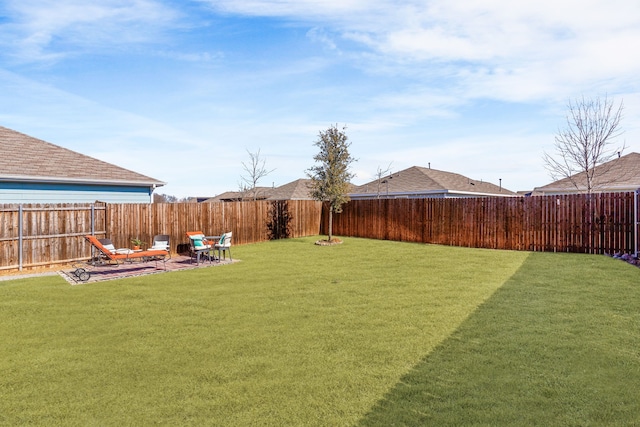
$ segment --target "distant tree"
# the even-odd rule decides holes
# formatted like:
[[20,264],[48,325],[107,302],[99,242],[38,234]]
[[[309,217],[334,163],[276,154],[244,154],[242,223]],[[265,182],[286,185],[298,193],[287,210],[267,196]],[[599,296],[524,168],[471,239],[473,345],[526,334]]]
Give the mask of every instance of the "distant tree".
[[551,155],[545,152],[543,158],[547,169],[554,180],[568,178],[579,191],[582,187],[588,195],[592,192],[598,173],[606,172],[602,168],[597,172],[595,167],[611,160],[617,156],[626,148],[624,144],[615,148],[611,147],[615,139],[622,134],[620,123],[622,118],[623,106],[622,100],[616,107],[613,100],[606,97],[602,98],[587,99],[583,97],[574,101],[569,101],[567,106],[566,127],[559,130],[555,138],[555,154]]
[[253,198],[253,200],[257,200],[258,196],[258,192],[257,185],[259,180],[275,170],[276,169],[268,170],[266,167],[266,159],[261,158],[260,153],[260,148],[256,153],[247,150],[250,159],[249,163],[242,162],[242,165],[247,175],[241,176],[241,181],[239,185],[241,194]]
[[164,194],[153,193],[153,203],[182,203],[189,202],[191,198],[189,197],[180,198],[176,196]]
[[153,196],[153,202],[156,203],[175,203],[179,202],[179,199],[175,196],[163,194],[154,193]]
[[350,200],[348,194],[350,182],[354,175],[349,170],[351,163],[356,160],[349,155],[349,144],[345,126],[341,132],[335,124],[324,131],[319,132],[319,139],[314,143],[321,151],[313,158],[318,164],[307,170],[307,174],[311,181],[309,186],[312,199],[329,202],[329,215],[328,240],[332,241],[332,214],[342,212],[342,204]]

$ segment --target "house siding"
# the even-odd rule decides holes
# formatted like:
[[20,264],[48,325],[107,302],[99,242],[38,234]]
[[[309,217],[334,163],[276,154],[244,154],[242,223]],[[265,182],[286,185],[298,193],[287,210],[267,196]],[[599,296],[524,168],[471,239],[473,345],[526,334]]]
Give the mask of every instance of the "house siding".
[[149,186],[120,186],[114,185],[108,186],[73,184],[68,184],[5,182],[0,182],[0,203],[92,203],[96,201],[101,201],[111,203],[148,203],[152,201],[151,192]]

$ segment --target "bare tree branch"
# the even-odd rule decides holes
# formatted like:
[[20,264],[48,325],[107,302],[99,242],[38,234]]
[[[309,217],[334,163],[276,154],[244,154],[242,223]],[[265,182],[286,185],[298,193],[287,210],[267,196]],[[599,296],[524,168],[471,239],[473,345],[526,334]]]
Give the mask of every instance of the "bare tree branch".
[[268,170],[266,167],[266,159],[260,158],[260,148],[256,153],[251,152],[247,149],[250,161],[249,163],[242,162],[243,169],[247,172],[247,176],[241,176],[240,188],[240,192],[251,195],[253,200],[257,200],[258,194],[257,185],[260,179],[266,176],[276,169]]
[[623,101],[616,107],[613,100],[607,97],[590,99],[583,97],[567,103],[568,112],[566,118],[566,127],[559,130],[555,137],[555,154],[544,153],[543,158],[546,168],[554,180],[566,178],[574,185],[577,190],[591,193],[596,183],[600,185],[605,184],[597,181],[598,176],[607,172],[601,169],[597,170],[596,167],[620,155],[626,147],[624,143],[616,148],[610,147],[623,132],[620,126],[623,109]]
[[386,169],[382,170],[382,169],[379,165],[378,167],[375,175],[377,180],[377,198],[380,198],[382,177],[383,177],[390,173],[391,169],[392,162],[390,162]]

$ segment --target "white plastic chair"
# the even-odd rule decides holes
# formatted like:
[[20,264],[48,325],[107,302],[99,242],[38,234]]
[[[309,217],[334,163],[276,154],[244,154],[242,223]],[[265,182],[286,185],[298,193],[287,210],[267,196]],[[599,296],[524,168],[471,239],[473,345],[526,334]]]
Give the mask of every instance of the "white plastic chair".
[[230,253],[229,254],[230,260],[232,260],[231,252],[230,247],[231,249],[232,237],[232,232],[228,232],[223,234],[218,242],[214,245],[214,249],[218,251],[218,260],[221,260],[224,253],[224,259],[226,259],[226,252]]

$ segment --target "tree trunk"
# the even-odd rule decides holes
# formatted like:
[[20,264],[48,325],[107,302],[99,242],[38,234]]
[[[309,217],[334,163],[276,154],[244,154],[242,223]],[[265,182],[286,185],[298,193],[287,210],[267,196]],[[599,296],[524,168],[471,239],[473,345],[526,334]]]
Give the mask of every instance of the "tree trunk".
[[332,236],[332,222],[333,210],[330,206],[329,218],[328,233],[328,241],[331,242]]

